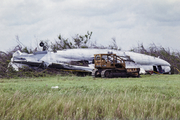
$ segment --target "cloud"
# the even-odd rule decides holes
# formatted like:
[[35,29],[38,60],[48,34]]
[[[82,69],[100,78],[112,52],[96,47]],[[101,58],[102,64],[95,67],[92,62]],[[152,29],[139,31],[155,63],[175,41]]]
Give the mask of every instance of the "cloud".
[[21,0],[12,1],[8,0],[2,0],[0,7],[0,40],[5,43],[0,45],[0,50],[8,49],[4,44],[9,44],[16,45],[15,35],[18,35],[23,43],[28,46],[33,41],[47,39],[52,40],[56,39],[59,34],[62,34],[65,38],[70,38],[76,34],[85,34],[88,30],[93,32],[92,38],[101,44],[108,45],[112,37],[115,37],[119,46],[120,46],[124,49],[128,49],[132,46],[137,44],[138,42],[142,42],[148,44],[153,42],[174,48],[178,48],[177,44],[179,40],[180,24],[180,4],[179,0],[150,0],[152,1],[144,0],[77,0],[33,0],[29,1]]

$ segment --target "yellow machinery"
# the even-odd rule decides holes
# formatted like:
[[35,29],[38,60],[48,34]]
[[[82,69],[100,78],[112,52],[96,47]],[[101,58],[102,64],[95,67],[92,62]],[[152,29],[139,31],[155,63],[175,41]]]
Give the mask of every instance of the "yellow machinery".
[[139,77],[139,74],[140,68],[126,68],[125,61],[125,60],[115,54],[95,54],[94,56],[94,60],[95,68],[92,72],[92,76],[95,77],[111,78],[116,77]]

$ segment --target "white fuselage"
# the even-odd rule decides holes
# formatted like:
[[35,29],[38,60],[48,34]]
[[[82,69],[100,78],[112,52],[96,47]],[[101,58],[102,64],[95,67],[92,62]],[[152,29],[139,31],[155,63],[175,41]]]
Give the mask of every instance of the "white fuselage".
[[[59,64],[60,64],[66,68],[67,69],[78,69],[88,71],[92,71],[94,68],[92,64],[93,58],[94,58],[94,54],[105,54],[109,52],[116,54],[119,56],[123,56],[124,57],[129,56],[131,60],[135,61],[133,62],[127,62],[126,65],[127,68],[136,67],[138,67],[146,71],[154,71],[155,69],[158,71],[162,70],[164,72],[170,72],[170,64],[164,60],[156,57],[151,56],[138,53],[125,51],[121,51],[105,49],[68,49],[64,50],[55,52],[57,53],[52,52],[48,52],[44,51],[40,52],[37,52],[33,54],[28,54],[22,53],[19,51],[18,51],[15,53],[14,54],[12,60],[11,60],[13,64],[16,64],[16,66],[22,66],[21,61],[26,61],[26,63],[31,62],[38,63],[42,63],[42,62],[48,66],[54,63]],[[80,61],[83,60],[89,61],[89,67],[77,66],[67,64],[72,61]],[[16,62],[19,61],[18,63]]]

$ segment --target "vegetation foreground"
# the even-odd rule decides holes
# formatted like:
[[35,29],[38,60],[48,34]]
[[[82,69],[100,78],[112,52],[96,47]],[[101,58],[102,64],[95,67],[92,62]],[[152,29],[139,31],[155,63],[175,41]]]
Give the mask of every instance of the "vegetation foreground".
[[[103,79],[99,78],[93,79],[92,77],[62,76],[57,75],[53,77],[17,79],[0,79],[0,119],[68,119],[180,119],[180,75],[147,75],[140,78],[125,78]],[[57,86],[60,88],[52,88],[52,86]]]

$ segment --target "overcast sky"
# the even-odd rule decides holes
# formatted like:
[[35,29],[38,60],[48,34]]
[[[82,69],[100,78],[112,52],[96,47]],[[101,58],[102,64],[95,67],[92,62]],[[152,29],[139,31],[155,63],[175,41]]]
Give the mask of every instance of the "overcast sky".
[[89,31],[93,31],[92,37],[92,41],[95,41],[99,44],[105,45],[109,45],[114,37],[115,38],[118,46],[124,50],[128,50],[133,47],[137,46],[138,43],[142,43],[146,46],[152,43],[173,49],[180,50],[180,0],[1,0],[0,7],[0,50],[4,51],[8,50],[18,44],[15,36],[19,36],[19,40],[26,46],[30,47],[34,47],[40,40],[49,40],[50,42],[56,40],[58,35],[60,34],[64,37],[70,39],[77,34],[85,35]]

